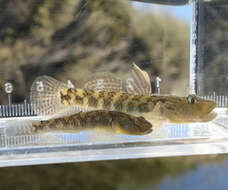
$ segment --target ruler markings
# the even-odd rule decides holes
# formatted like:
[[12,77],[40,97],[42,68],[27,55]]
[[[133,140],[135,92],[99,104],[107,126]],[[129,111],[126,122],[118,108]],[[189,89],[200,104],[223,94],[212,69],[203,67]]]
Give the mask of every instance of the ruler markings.
[[217,103],[217,107],[228,107],[228,97],[223,95],[219,96],[217,96],[214,94],[210,96],[199,96],[202,98],[214,101]]
[[20,104],[18,105],[19,109],[19,116],[21,116],[21,105]]
[[5,106],[3,104],[3,116],[5,116],[6,118]]
[[12,105],[11,110],[12,108],[12,115],[15,116],[16,116],[15,111],[15,105]]
[[28,104],[24,104],[23,103],[24,107],[25,113],[24,111],[26,117],[28,115],[27,112],[27,106],[26,105]]
[[15,108],[16,116],[18,116],[18,105],[16,105]]
[[32,116],[36,116],[35,106],[34,106],[30,104],[15,104],[11,105],[0,105],[0,118],[13,117],[17,117]]
[[21,104],[21,110],[23,110],[23,112],[21,112],[23,117],[24,115],[25,117],[25,110],[23,109],[25,109],[23,104]]

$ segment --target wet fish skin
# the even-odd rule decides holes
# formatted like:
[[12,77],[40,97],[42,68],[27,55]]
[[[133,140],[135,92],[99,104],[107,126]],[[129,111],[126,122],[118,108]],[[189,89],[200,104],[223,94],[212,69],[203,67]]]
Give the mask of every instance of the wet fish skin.
[[141,135],[150,133],[153,129],[151,123],[146,120],[142,117],[131,116],[131,115],[124,113],[115,111],[99,110],[84,112],[80,112],[76,114],[70,116],[43,121],[36,122],[32,126],[33,130],[31,130],[31,133],[39,133],[58,130],[63,131],[75,131],[75,132],[84,130],[93,129],[102,129],[122,134]]
[[[64,125],[66,124],[66,118],[75,120],[73,126],[68,120],[68,123],[74,127],[77,120],[83,127],[84,125],[80,119],[84,114],[83,112],[91,112],[100,118],[100,124],[104,123],[104,117],[109,116],[111,117],[106,121],[114,120],[113,118],[118,118],[118,124],[125,120],[119,118],[125,118],[126,126],[128,117],[141,117],[141,125],[146,123],[149,119],[153,125],[153,130],[156,126],[160,127],[165,123],[176,123],[209,121],[213,119],[211,115],[212,110],[215,108],[216,104],[214,101],[206,100],[199,98],[194,95],[190,95],[186,97],[181,97],[169,95],[165,96],[155,95],[151,95],[150,77],[149,77],[148,73],[140,69],[137,65],[133,64],[132,74],[125,83],[113,76],[105,75],[99,75],[88,80],[85,84],[83,89],[76,88],[72,88],[61,82],[48,76],[39,76],[34,82],[31,88],[30,99],[32,104],[35,105],[37,114],[41,116],[48,116],[54,124],[53,126],[62,126],[54,122],[58,121]],[[137,120],[132,119],[130,123],[132,126],[136,125]],[[52,123],[43,123],[42,126],[46,126],[46,128]],[[85,123],[90,124],[83,116]],[[97,124],[95,123],[91,123],[91,127]],[[120,127],[124,128],[124,123],[122,123]],[[104,110],[111,111],[110,114],[108,112],[104,112]],[[115,110],[115,117],[110,116],[114,113]],[[107,122],[108,127],[112,125]],[[98,116],[103,114],[103,118]],[[103,110],[103,112],[99,112],[98,110]],[[70,117],[74,115],[74,119]]]
[[206,100],[198,97],[194,95],[189,95],[188,97],[168,96],[161,96],[141,95],[131,94],[120,91],[102,91],[79,89],[68,88],[64,88],[60,93],[61,104],[65,106],[72,106],[79,105],[82,107],[86,107],[90,110],[94,110],[101,109],[112,111],[117,111],[145,117],[147,119],[162,119],[167,120],[170,122],[190,122],[201,121],[206,116],[215,108],[216,104],[214,101]]
[[121,91],[114,91],[116,92],[108,91],[95,91],[91,90],[79,89],[68,88],[61,91],[60,90],[61,103],[66,106],[70,106],[79,105],[82,107],[87,107],[90,109],[97,109],[112,110],[131,113],[132,112],[147,112],[154,108],[154,102],[152,98],[151,100],[151,96],[145,95],[146,96],[125,93]]

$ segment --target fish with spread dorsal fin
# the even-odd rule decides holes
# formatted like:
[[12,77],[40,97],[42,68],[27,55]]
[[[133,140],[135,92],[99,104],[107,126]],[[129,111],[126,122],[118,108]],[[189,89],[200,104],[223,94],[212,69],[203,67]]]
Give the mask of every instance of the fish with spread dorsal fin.
[[[48,94],[53,94],[57,96],[58,102],[53,105],[49,102],[48,109],[53,110],[60,116],[63,117],[72,114],[72,112],[99,110],[103,110],[123,112],[137,116],[142,116],[149,120],[157,119],[172,122],[190,122],[203,121],[208,114],[213,110],[216,105],[214,101],[205,100],[190,94],[188,97],[168,96],[155,96],[150,94],[150,80],[148,74],[135,65],[133,65],[132,75],[133,81],[133,90],[131,94],[123,90],[122,91],[118,90],[112,91],[106,89],[102,90],[85,89],[71,88],[62,86],[61,89],[57,88],[59,85],[54,79],[50,83],[44,81],[46,80],[50,81],[52,78],[40,77],[42,80],[44,85],[52,83],[53,87],[48,86],[49,90],[56,90],[53,92],[48,92]],[[45,96],[37,96],[41,100],[35,100],[43,104],[47,104]],[[142,82],[143,86],[139,86]],[[70,110],[67,115],[68,108]],[[40,107],[46,107],[44,106],[40,105]]]
[[[35,121],[26,121],[16,125],[17,127],[14,126],[14,128],[9,127],[5,130],[5,134],[10,136],[15,135],[31,134],[39,132],[47,132],[53,130],[68,131],[71,129],[75,132],[79,129],[89,129],[91,122],[91,115],[95,116],[97,120],[96,124],[93,123],[93,127],[100,126],[97,128],[102,128],[107,120],[107,118],[111,118],[111,123],[106,124],[106,129],[117,132],[117,133],[126,134],[140,135],[149,133],[152,129],[152,124],[147,121],[142,117],[138,117],[124,113],[116,111],[108,111],[104,110],[90,111],[95,109],[94,108],[90,109],[85,105],[78,105],[66,106],[61,103],[61,93],[68,89],[73,87],[68,85],[48,76],[39,76],[33,83],[31,89],[30,95],[30,99],[34,109],[38,115],[48,117],[49,121],[43,121],[39,122]],[[110,91],[123,91],[122,81],[116,77],[112,75],[103,73],[92,77],[85,84],[85,89],[90,89]],[[84,115],[82,120],[81,116]]]
[[[34,82],[31,88],[31,96],[30,94],[31,103],[38,115],[47,116],[49,120],[40,122],[34,121],[21,125],[17,124],[14,128],[8,126],[4,132],[8,135],[22,135],[28,133],[44,132],[53,130],[68,131],[73,131],[85,129],[92,127],[105,128],[117,133],[138,135],[147,134],[155,128],[155,122],[159,123],[174,122],[180,123],[187,122],[205,122],[213,119],[215,117],[211,113],[216,104],[212,101],[199,98],[193,95],[187,97],[169,96],[155,96],[151,95],[150,80],[148,74],[134,64],[131,77],[133,82],[130,89],[122,83],[116,78],[106,78],[106,82],[97,89],[94,80],[100,80],[97,78],[91,79],[87,89],[83,89],[73,88],[51,77],[45,76],[38,77]],[[106,84],[113,84],[111,87]],[[99,79],[102,79],[101,74]]]

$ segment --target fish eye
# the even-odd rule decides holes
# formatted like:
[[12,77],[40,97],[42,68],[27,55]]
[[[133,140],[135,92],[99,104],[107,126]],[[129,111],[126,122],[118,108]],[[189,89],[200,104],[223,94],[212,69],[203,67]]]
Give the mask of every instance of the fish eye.
[[189,95],[187,98],[188,103],[191,104],[195,104],[196,102],[197,101],[195,96]]

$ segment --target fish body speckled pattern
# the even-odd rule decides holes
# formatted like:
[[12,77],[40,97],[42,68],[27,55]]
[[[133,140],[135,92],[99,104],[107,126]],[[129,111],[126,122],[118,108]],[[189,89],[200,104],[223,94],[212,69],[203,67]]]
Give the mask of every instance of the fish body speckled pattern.
[[[112,76],[105,76],[103,79],[102,76],[92,78],[85,83],[85,88],[71,88],[67,85],[48,76],[42,76],[37,78],[34,82],[31,88],[31,94],[30,99],[32,104],[36,109],[38,115],[49,116],[50,120],[31,123],[30,133],[43,132],[54,130],[81,130],[95,128],[100,128],[118,133],[140,135],[149,133],[154,129],[155,123],[164,123],[203,122],[212,120],[216,115],[210,114],[216,105],[215,102],[199,98],[194,95],[190,95],[186,97],[170,96],[172,95],[165,96],[151,95],[151,88],[149,75],[134,64],[132,70],[132,74],[127,82],[122,82],[118,79]],[[26,130],[21,130],[26,132],[28,127],[26,125]]]
[[[95,109],[112,110],[128,113],[141,113],[148,112],[154,109],[155,104],[158,102],[157,98],[153,98],[152,96],[146,95],[140,95],[130,94],[119,91],[115,92],[102,91],[98,91],[79,89],[75,89],[69,88],[67,89],[63,89],[60,93],[61,99],[61,103],[66,106],[78,105],[91,108],[91,109]],[[160,101],[162,101],[161,98]]]
[[200,121],[204,116],[208,114],[214,109],[215,105],[213,101],[201,99],[193,95],[187,97],[169,96],[161,96],[143,95],[131,94],[125,93],[121,91],[114,92],[100,91],[87,90],[83,89],[77,89],[67,88],[60,91],[60,95],[61,103],[65,106],[71,106],[78,105],[82,107],[86,107],[91,110],[102,109],[112,111],[117,111],[144,117],[148,120],[158,118],[166,119],[172,122],[178,121],[182,122],[191,121]]
[[98,110],[96,111],[82,112],[66,117],[55,119],[51,119],[51,120],[34,123],[33,128],[34,132],[52,131],[57,130],[68,131],[72,130],[72,131],[76,130],[81,131],[87,129],[93,129],[100,128],[98,129],[108,130],[112,132],[124,134],[140,135],[149,133],[152,131],[152,127],[151,123],[146,120],[142,117],[137,117],[127,114],[119,112],[103,110]]

